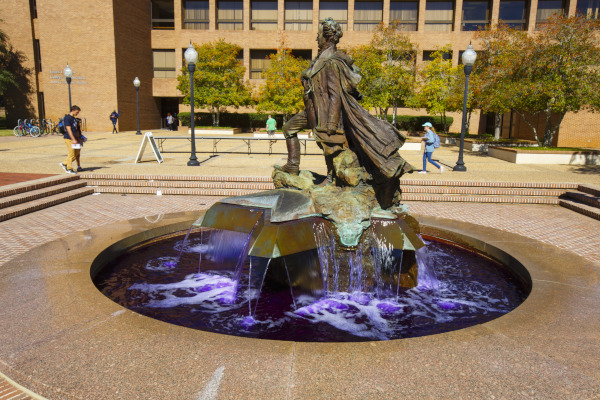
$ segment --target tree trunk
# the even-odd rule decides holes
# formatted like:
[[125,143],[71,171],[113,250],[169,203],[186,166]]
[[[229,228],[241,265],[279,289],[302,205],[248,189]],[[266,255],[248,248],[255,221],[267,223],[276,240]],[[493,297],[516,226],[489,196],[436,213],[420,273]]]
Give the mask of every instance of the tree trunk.
[[216,119],[216,113],[214,108],[212,108],[211,111],[212,120],[212,124],[213,126],[217,126]]
[[214,125],[218,127],[220,122],[220,110],[218,107],[216,110],[216,125]]
[[[529,126],[532,128],[534,134],[534,138],[539,146],[542,145],[539,140],[537,133],[537,129],[534,124],[533,124],[525,117],[524,113],[517,111],[517,112],[527,124]],[[537,113],[533,115],[533,116],[537,116]]]
[[500,112],[496,112],[494,116],[495,120],[494,129],[494,136],[495,140],[500,140],[501,132],[501,127],[502,115]]
[[553,124],[551,120],[552,112],[546,109],[546,122],[544,135],[543,142],[543,147],[551,147],[553,140],[554,136],[560,125],[566,113],[561,113],[558,120],[556,124]]
[[392,123],[395,128],[397,128],[397,101],[395,100],[394,99],[393,117]]
[[448,133],[447,120],[445,111],[444,110],[441,114],[443,127],[443,133]]

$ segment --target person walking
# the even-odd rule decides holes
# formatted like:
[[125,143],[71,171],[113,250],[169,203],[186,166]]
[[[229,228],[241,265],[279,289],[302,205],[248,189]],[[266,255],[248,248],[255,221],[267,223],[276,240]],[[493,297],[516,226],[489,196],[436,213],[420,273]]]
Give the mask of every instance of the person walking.
[[167,113],[166,119],[166,123],[169,131],[173,131],[174,118],[171,113]]
[[426,165],[427,161],[428,161],[439,169],[442,174],[444,171],[444,167],[432,160],[432,155],[435,149],[435,145],[434,147],[436,136],[437,136],[431,123],[427,122],[422,125],[425,131],[425,135],[422,139],[425,143],[425,150],[423,156],[423,170],[418,172],[423,174],[427,173],[426,169]]
[[266,122],[266,128],[268,133],[268,137],[271,139],[275,138],[274,137],[275,132],[276,128],[276,120],[269,115],[268,114],[268,118]]
[[59,164],[66,173],[72,174],[76,173],[72,167],[72,162],[77,161],[80,169],[79,158],[81,146],[81,138],[80,129],[76,118],[81,110],[77,105],[73,105],[69,114],[64,117],[63,123],[65,127],[65,133],[62,135],[66,144],[68,153],[67,157],[64,162]]
[[113,124],[113,129],[112,134],[118,133],[116,126],[118,119],[120,115],[120,109],[117,113],[114,109],[109,118]]

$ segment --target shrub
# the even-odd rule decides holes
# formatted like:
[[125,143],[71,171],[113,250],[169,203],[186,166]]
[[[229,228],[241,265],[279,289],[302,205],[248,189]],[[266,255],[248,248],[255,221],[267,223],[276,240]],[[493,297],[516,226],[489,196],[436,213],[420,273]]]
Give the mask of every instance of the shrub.
[[[225,127],[240,128],[247,131],[258,129],[265,128],[268,114],[258,113],[221,113],[220,118],[220,126]],[[197,112],[195,115],[195,126],[212,126],[212,117],[211,113],[201,112]],[[178,116],[182,126],[189,126],[190,122],[190,112],[180,112]],[[277,122],[278,130],[283,126],[283,115],[271,114]]]
[[[426,122],[432,123],[436,132],[443,132],[444,129],[441,117],[439,116],[417,116],[397,115],[396,120],[398,129],[407,131],[412,132],[419,131],[423,131],[422,125]],[[449,127],[453,121],[453,117],[447,116],[446,120]],[[388,115],[388,122],[392,123],[393,115]]]

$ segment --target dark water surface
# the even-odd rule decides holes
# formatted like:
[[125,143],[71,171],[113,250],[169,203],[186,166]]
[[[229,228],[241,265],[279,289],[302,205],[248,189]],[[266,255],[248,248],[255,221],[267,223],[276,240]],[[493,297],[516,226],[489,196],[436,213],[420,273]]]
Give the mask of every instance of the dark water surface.
[[[186,242],[179,262],[175,266],[184,241],[182,235],[174,236],[144,244],[116,259],[95,277],[95,284],[106,296],[125,307],[147,316],[174,324],[206,331],[246,337],[309,342],[336,342],[384,340],[430,335],[460,329],[489,321],[509,312],[525,300],[529,291],[502,265],[486,257],[459,247],[433,240],[428,241],[428,263],[435,271],[440,284],[435,288],[419,288],[394,290],[376,297],[369,293],[334,293],[324,297],[321,291],[312,292],[269,282],[268,276],[259,292],[268,260],[254,258],[246,263],[236,291],[236,283],[233,279],[237,253],[244,243],[245,235],[224,237],[220,240],[209,239],[196,232]],[[252,270],[252,284],[249,288],[248,275]]]

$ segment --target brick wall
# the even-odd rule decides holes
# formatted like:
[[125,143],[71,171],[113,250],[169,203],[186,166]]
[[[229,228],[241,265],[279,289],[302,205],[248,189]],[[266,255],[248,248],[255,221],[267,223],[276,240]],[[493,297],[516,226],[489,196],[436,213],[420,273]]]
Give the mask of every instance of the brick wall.
[[160,126],[160,110],[152,91],[153,71],[150,18],[150,5],[148,1],[114,0],[114,33],[116,68],[117,101],[121,114],[119,120],[119,130],[137,130],[137,118],[136,93],[133,81],[136,76],[140,79],[139,97],[140,125],[141,130],[153,129]]
[[[80,106],[82,110],[80,116],[86,119],[88,130],[109,130],[111,124],[107,116],[117,105],[115,52],[114,30],[112,1],[84,0],[37,0],[38,16],[36,22],[35,37],[39,38],[41,47],[43,70],[39,75],[40,90],[44,92],[47,117],[55,119],[61,117],[68,112],[68,88],[63,76],[63,70],[68,62],[74,73],[71,85],[72,104]],[[28,4],[28,0],[19,0],[24,4]]]

